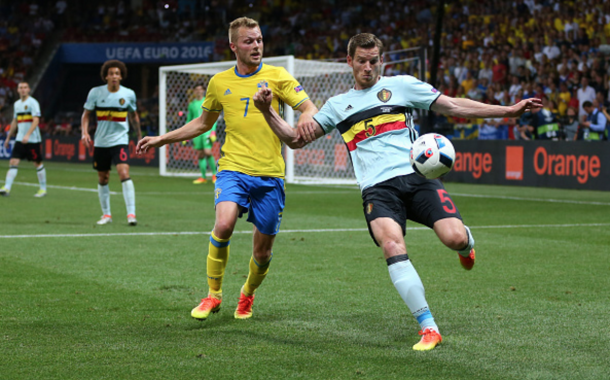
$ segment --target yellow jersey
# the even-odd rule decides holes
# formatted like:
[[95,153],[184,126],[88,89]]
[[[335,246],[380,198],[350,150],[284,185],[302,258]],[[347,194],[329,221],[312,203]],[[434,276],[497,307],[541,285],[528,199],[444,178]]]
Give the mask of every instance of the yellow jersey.
[[282,143],[268,125],[262,114],[254,105],[252,98],[261,86],[266,86],[273,91],[273,98],[272,107],[282,116],[284,103],[296,108],[309,99],[307,94],[297,80],[288,73],[284,68],[261,64],[256,71],[248,75],[240,75],[235,67],[214,75],[210,81],[202,108],[209,112],[219,112],[224,111],[225,129],[226,135],[219,162],[219,171],[226,170],[236,171],[253,176],[263,176],[283,178],[285,173],[285,165],[281,150]]

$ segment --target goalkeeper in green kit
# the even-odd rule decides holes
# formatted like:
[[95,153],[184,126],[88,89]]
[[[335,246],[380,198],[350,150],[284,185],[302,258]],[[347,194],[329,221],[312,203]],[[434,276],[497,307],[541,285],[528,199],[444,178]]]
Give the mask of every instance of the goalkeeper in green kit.
[[[212,173],[212,180],[215,184],[216,178],[216,163],[212,151],[213,144],[216,140],[216,129],[217,123],[215,123],[211,130],[200,135],[193,139],[193,148],[197,151],[199,166],[201,173],[201,177],[193,181],[194,184],[202,184],[207,182],[206,175],[208,165]],[[195,86],[193,92],[196,98],[188,104],[187,123],[201,115],[202,111],[201,107],[205,99],[204,93],[205,91],[203,85],[200,84]]]

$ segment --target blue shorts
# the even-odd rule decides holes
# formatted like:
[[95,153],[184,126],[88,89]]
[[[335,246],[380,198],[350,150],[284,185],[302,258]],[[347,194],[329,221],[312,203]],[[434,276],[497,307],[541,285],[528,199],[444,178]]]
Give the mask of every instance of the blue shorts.
[[247,212],[248,216],[247,221],[253,223],[261,233],[269,235],[276,235],[279,231],[280,225],[285,204],[285,198],[284,183],[283,179],[275,177],[260,177],[252,176],[238,172],[223,170],[218,173],[215,185],[215,206],[220,202],[227,201],[234,202],[240,206],[240,217]]

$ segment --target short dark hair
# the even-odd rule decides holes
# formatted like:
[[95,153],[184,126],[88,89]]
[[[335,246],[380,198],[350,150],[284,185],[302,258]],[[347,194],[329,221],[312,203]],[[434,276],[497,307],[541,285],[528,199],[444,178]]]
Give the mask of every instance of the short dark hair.
[[584,107],[582,108],[587,108],[592,106],[592,102],[590,101],[585,101],[582,106]]
[[384,46],[381,40],[373,34],[369,33],[361,33],[354,36],[349,40],[348,47],[348,55],[353,58],[357,47],[366,48],[372,48],[377,47],[379,50],[379,55],[382,56]]
[[103,82],[104,81],[105,83],[109,68],[117,68],[120,70],[121,74],[122,80],[125,80],[127,77],[127,69],[126,65],[122,62],[118,60],[108,60],[102,65],[100,74]]

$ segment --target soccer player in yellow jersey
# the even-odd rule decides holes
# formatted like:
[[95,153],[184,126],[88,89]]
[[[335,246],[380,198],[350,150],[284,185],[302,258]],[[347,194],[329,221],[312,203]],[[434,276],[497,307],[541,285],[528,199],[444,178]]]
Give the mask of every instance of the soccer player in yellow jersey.
[[229,42],[237,60],[235,67],[217,74],[210,80],[201,116],[178,129],[161,136],[143,138],[135,148],[138,153],[146,152],[149,148],[190,139],[211,129],[222,110],[226,124],[226,136],[221,155],[215,188],[216,221],[210,237],[207,270],[209,293],[191,313],[192,317],[203,320],[220,309],[222,298],[222,282],[229,254],[230,240],[238,217],[247,212],[249,222],[254,223],[253,240],[253,253],[249,266],[249,275],[242,289],[234,317],[240,319],[251,318],[255,291],[267,275],[272,255],[272,246],[281,222],[285,198],[283,181],[285,165],[281,152],[282,142],[268,126],[263,115],[253,104],[252,98],[259,88],[267,87],[274,92],[273,108],[280,113],[284,103],[302,112],[298,125],[313,128],[313,116],[318,110],[298,82],[283,68],[262,64],[263,38],[258,23],[252,19],[244,17],[234,20],[229,27]]

